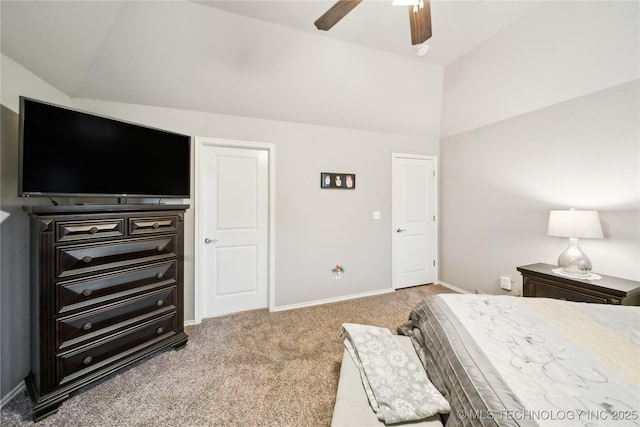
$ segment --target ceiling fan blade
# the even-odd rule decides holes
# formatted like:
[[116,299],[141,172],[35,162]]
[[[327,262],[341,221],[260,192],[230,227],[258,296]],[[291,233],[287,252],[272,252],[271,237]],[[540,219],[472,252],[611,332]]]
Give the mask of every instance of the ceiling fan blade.
[[336,3],[319,18],[314,23],[317,29],[326,31],[333,27],[338,22],[359,4],[363,0],[340,0]]
[[428,0],[424,0],[424,6],[415,10],[414,6],[409,6],[410,25],[412,45],[420,44],[432,37],[431,19],[430,4]]

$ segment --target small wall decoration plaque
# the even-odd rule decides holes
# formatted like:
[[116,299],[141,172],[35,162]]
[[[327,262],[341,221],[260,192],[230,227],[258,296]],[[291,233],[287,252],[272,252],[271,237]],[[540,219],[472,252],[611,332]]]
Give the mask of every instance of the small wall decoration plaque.
[[356,175],[352,173],[331,173],[321,172],[321,189],[355,189],[356,185]]

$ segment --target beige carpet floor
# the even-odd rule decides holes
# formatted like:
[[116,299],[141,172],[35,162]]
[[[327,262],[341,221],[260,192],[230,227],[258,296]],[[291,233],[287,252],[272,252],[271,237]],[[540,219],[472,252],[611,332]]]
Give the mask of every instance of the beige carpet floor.
[[[339,335],[342,322],[369,324],[386,327],[396,334],[396,327],[406,320],[411,309],[427,295],[452,291],[438,285],[426,285],[396,291],[392,293],[311,307],[271,313],[261,310],[208,319],[189,330],[190,338],[186,347],[179,351],[167,350],[149,357],[121,372],[110,376],[75,393],[60,407],[59,412],[39,422],[37,426],[119,426],[329,426],[331,419],[343,349]],[[33,425],[30,414],[31,404],[25,391],[16,397],[1,410],[2,427]]]

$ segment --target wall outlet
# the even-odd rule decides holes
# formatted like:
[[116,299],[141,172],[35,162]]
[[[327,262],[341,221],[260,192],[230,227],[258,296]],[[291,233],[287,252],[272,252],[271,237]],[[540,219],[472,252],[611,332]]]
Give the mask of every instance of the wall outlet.
[[500,278],[500,283],[501,289],[509,291],[513,290],[512,289],[512,285],[510,277],[502,276]]

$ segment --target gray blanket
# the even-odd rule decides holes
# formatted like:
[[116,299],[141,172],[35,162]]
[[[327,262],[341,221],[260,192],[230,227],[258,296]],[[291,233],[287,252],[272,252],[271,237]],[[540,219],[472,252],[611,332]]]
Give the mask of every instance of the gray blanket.
[[640,426],[640,376],[639,371],[640,351],[639,343],[640,308],[572,302],[542,298],[521,298],[505,296],[447,294],[430,297],[418,304],[411,313],[409,322],[399,328],[398,332],[411,337],[431,380],[451,404],[451,413],[446,421],[447,427],[472,426],[551,426],[557,427]]
[[450,408],[448,403],[430,382],[423,367],[413,362],[406,350],[395,340],[388,329],[373,326],[343,323],[344,344],[360,372],[361,378],[371,406],[378,418],[386,424],[391,424],[421,420],[437,413],[448,413]]

